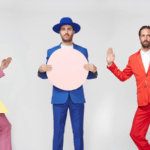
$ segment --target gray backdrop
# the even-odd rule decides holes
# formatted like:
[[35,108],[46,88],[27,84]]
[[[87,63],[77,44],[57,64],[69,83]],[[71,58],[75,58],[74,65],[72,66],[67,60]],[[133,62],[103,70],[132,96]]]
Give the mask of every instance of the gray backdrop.
[[[129,135],[134,115],[137,107],[136,88],[136,83],[134,77],[123,83],[118,80],[106,67],[106,53],[108,48],[112,47],[116,55],[115,63],[122,71],[127,64],[129,56],[138,51],[141,46],[139,41],[138,32],[142,25],[150,25],[149,17],[150,13],[149,6],[150,0],[104,0],[78,0],[74,1],[70,0],[59,0],[53,1],[49,0],[0,0],[0,60],[12,56],[12,62],[8,69],[4,70],[6,76],[0,79],[0,98],[8,109],[10,113],[6,115],[12,125],[12,142],[13,150],[52,150],[53,125],[52,104],[51,106],[52,86],[48,80],[43,80],[37,77],[37,72],[40,65],[45,63],[46,59],[47,49],[57,45],[61,42],[60,36],[52,31],[52,27],[59,22],[62,17],[71,17],[73,20],[81,25],[81,31],[73,37],[75,43],[88,49],[89,57],[89,61],[97,66],[98,72],[98,78],[93,80],[87,80],[84,84],[84,89],[86,101],[85,108],[84,131],[85,150],[137,150]],[[69,114],[68,114],[65,131],[64,142],[64,150],[73,150],[73,138]]]

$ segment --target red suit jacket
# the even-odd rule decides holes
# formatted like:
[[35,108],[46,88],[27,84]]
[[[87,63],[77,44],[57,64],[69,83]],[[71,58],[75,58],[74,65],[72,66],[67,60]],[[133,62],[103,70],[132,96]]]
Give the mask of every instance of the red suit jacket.
[[128,63],[126,67],[123,71],[120,71],[117,67],[114,62],[112,64],[109,68],[107,65],[107,67],[120,81],[124,81],[128,79],[134,74],[135,78],[136,78],[137,92],[137,96],[138,106],[144,106],[150,103],[150,65],[148,71],[146,74],[145,69],[142,60],[140,52],[140,49],[138,52],[130,56],[129,59]]

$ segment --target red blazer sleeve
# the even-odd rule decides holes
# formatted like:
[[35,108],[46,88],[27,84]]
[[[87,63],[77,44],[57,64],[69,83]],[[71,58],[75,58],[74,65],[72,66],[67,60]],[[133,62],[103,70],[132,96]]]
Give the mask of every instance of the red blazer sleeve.
[[123,71],[120,71],[114,62],[113,62],[111,66],[108,67],[107,65],[107,67],[120,81],[124,81],[130,78],[133,74],[131,66],[130,58],[126,67]]

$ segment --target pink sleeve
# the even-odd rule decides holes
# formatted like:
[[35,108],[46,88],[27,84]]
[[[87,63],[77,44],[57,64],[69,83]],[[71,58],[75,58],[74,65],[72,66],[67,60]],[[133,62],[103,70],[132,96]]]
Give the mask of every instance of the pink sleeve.
[[2,70],[1,69],[0,67],[0,78],[4,76],[4,74]]

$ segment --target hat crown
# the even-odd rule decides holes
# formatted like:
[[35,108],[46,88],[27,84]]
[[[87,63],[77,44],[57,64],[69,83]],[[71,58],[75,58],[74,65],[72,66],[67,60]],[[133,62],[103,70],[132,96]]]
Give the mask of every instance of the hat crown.
[[53,26],[53,28],[54,32],[59,33],[61,26],[65,25],[69,25],[72,26],[76,34],[77,33],[80,31],[80,25],[76,23],[73,22],[71,18],[67,17],[63,17],[60,21],[61,22]]
[[61,23],[72,23],[72,19],[68,17],[65,17],[61,19],[60,22]]

